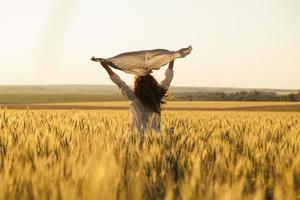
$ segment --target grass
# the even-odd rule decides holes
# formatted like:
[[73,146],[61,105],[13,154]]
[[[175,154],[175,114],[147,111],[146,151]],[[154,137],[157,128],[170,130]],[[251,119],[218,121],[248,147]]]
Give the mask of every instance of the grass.
[[128,131],[129,116],[127,111],[19,111],[1,110],[0,118],[0,199],[147,199],[283,199],[300,199],[300,113],[289,112],[283,113],[277,112],[163,112],[162,136],[146,135],[142,144],[140,136]]
[[82,102],[90,102],[109,101],[116,100],[120,101],[125,99],[120,95],[106,94],[108,95],[98,94],[100,95],[94,94],[0,94],[0,104],[27,104],[48,103],[55,103]]

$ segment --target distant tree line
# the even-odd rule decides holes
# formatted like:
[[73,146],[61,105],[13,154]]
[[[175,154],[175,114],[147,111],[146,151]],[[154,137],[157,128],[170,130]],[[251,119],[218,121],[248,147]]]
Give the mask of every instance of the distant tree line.
[[246,92],[244,91],[231,93],[219,92],[205,92],[183,93],[178,93],[173,95],[173,99],[176,100],[180,100],[199,101],[203,101],[207,100],[214,101],[300,101],[300,89],[298,93],[293,93],[285,95],[280,95],[274,92],[265,92],[254,90],[252,91]]

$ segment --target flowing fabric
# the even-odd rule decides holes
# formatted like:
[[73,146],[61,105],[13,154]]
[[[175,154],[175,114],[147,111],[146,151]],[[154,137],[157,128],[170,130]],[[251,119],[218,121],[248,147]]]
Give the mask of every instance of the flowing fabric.
[[116,69],[124,71],[124,72],[140,76],[146,75],[152,72],[152,70],[157,70],[161,67],[165,65],[178,58],[182,58],[190,54],[192,50],[191,45],[187,48],[183,48],[177,51],[172,51],[164,49],[158,49],[150,50],[138,51],[123,53],[113,57],[105,59],[101,58],[92,58],[92,60],[102,62],[100,61],[105,61],[112,67]]

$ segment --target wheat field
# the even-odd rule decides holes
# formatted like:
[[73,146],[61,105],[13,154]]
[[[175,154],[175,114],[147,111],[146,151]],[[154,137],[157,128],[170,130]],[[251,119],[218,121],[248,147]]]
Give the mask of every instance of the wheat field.
[[147,199],[263,199],[300,199],[300,113],[294,112],[193,112],[179,111],[173,112],[169,111],[163,112],[162,121],[162,134],[159,136],[148,134],[142,139],[139,135],[128,132],[129,120],[128,111],[62,111],[0,110],[0,199],[6,200],[15,199],[35,199],[39,200],[48,199],[128,199],[132,200]]

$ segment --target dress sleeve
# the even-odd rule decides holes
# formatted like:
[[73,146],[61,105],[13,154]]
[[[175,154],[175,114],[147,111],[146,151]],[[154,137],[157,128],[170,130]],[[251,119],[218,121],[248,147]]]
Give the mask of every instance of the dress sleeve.
[[170,86],[171,82],[173,78],[174,71],[171,69],[167,68],[167,70],[165,72],[165,78],[162,82],[161,80],[161,86],[165,88],[166,89],[168,89]]
[[121,80],[119,76],[115,73],[109,78],[113,81],[112,82],[116,84],[120,90],[122,95],[128,98],[128,100],[133,101],[135,99],[135,95],[133,91],[125,82]]

